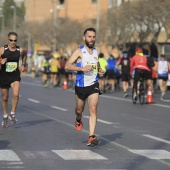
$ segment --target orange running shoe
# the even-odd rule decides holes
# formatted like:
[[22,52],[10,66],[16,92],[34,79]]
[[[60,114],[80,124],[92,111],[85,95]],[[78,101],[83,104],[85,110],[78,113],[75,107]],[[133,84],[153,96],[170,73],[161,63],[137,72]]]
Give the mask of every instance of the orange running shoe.
[[89,137],[88,141],[87,146],[91,146],[92,147],[96,145],[98,145],[99,141],[97,137],[94,135],[93,135]]
[[79,121],[76,120],[75,122],[75,126],[77,131],[81,131],[83,126],[83,124],[81,120]]

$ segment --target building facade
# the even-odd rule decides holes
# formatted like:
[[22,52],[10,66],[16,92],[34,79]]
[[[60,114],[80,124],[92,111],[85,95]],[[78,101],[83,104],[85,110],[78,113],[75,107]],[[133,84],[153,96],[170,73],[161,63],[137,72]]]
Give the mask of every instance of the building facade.
[[105,12],[109,7],[109,3],[112,1],[106,0],[99,0],[101,1],[95,0],[25,0],[26,12],[25,16],[25,20],[28,22],[36,21],[37,22],[43,22],[44,20],[52,18],[57,19],[57,17],[65,18],[69,18],[75,20],[77,20],[90,19],[95,21],[97,17],[98,12],[103,13],[101,12]]

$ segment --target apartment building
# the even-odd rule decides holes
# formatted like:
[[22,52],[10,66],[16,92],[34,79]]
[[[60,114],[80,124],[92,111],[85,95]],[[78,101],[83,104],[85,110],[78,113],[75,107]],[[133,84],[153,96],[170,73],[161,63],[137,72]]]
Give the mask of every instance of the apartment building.
[[[77,20],[90,19],[95,21],[97,17],[98,11],[99,10],[101,14],[107,10],[111,4],[109,4],[113,1],[107,0],[99,0],[101,1],[95,0],[25,0],[26,12],[25,16],[25,20],[28,22],[36,21],[37,22],[42,22],[47,19],[54,17],[69,18],[75,20]],[[99,1],[99,5],[98,3]]]

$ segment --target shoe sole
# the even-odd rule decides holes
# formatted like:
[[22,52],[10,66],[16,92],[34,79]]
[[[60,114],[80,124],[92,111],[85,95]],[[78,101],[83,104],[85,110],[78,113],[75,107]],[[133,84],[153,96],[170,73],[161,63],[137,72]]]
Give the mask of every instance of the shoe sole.
[[11,124],[14,124],[18,121],[16,120],[12,120],[9,116],[8,120],[9,119]]
[[8,124],[5,126],[2,125],[3,128],[8,128]]
[[87,146],[94,147],[92,146],[98,145],[99,141],[97,138],[93,140],[92,139],[91,143],[87,144]]
[[[75,127],[77,131],[81,131],[83,127],[83,123],[82,122],[82,127],[80,129],[79,126],[75,124]],[[77,129],[77,127],[78,127],[78,128]]]
[[75,126],[77,131],[81,131],[82,129],[83,128],[78,128]]
[[11,124],[16,124],[17,121],[10,121]]

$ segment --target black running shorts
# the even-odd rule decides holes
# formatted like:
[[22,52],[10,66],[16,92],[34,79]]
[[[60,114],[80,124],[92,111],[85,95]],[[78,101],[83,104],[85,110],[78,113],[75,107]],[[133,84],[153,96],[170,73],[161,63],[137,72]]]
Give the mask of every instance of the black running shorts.
[[17,71],[15,71],[11,73],[4,72],[0,72],[0,85],[1,89],[7,89],[11,87],[11,83],[16,82],[14,81],[19,81],[20,83],[21,79],[19,70]]
[[116,74],[115,74],[114,70],[106,70],[106,78],[109,79],[115,79],[116,78]]
[[168,76],[166,77],[158,76],[158,79],[160,79],[164,81],[167,81],[168,80]]
[[99,88],[99,83],[96,83],[96,84],[89,86],[85,87],[81,87],[75,86],[75,95],[77,95],[79,99],[84,100],[82,101],[86,100],[86,98],[92,94],[97,93],[99,93],[99,96],[101,94]]
[[124,81],[128,82],[130,79],[130,74],[128,73],[122,73],[121,77],[122,81]]

